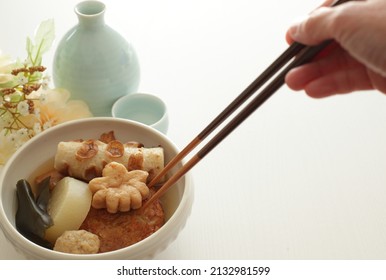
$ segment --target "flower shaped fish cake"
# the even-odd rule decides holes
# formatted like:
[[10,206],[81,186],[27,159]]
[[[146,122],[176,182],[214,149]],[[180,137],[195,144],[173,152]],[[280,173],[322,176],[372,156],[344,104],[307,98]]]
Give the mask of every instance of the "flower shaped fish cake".
[[149,196],[149,189],[146,184],[146,181],[148,176],[148,172],[140,170],[127,171],[124,165],[116,162],[111,162],[105,166],[102,172],[102,177],[93,178],[89,183],[89,188],[93,194],[92,203],[92,207],[99,209],[105,208],[109,213],[126,212],[132,209],[139,209],[142,205],[142,201]]

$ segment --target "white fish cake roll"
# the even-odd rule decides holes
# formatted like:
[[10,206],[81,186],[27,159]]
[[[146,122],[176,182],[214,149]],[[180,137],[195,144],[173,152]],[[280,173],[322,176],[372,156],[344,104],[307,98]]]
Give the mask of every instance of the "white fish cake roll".
[[102,171],[105,165],[111,162],[117,162],[123,164],[129,171],[134,170],[143,170],[149,173],[148,181],[151,181],[164,167],[164,152],[162,147],[144,148],[146,147],[134,147],[129,145],[125,145],[118,141],[114,140],[107,144],[98,140],[88,140],[84,141],[77,141],[59,142],[55,157],[54,166],[57,171],[69,176],[89,182],[93,178],[102,176]]

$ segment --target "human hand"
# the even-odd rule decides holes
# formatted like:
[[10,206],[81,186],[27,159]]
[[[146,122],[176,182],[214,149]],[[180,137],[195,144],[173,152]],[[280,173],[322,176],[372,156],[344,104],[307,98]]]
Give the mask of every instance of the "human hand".
[[334,39],[334,43],[309,63],[291,70],[286,77],[286,83],[292,90],[305,90],[309,96],[317,98],[329,96],[334,94],[347,93],[360,90],[376,89],[386,94],[386,0],[353,1],[334,7],[329,7],[333,1],[327,0],[322,6],[311,13],[307,19],[290,27],[285,37],[289,43],[296,41],[308,45],[315,45],[325,40]]

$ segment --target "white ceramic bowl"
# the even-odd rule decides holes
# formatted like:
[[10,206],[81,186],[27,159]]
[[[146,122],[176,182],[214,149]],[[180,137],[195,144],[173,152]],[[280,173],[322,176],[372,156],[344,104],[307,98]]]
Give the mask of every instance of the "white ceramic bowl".
[[138,141],[149,147],[160,145],[164,148],[166,162],[178,153],[176,146],[163,134],[154,129],[136,122],[122,119],[108,118],[90,118],[65,123],[54,127],[33,138],[20,148],[10,159],[4,167],[0,176],[0,226],[6,238],[10,241],[17,251],[23,254],[26,258],[35,259],[150,259],[169,245],[177,236],[185,224],[190,214],[193,200],[193,188],[191,176],[187,174],[162,197],[166,218],[166,222],[158,231],[140,242],[119,250],[98,254],[81,255],[62,253],[47,249],[35,244],[21,235],[15,228],[15,216],[17,205],[16,192],[16,182],[23,178],[27,179],[35,172],[38,167],[43,165],[53,158],[55,153],[58,142],[63,141],[83,138],[88,139],[99,137],[101,133],[113,130],[117,139],[124,141],[129,140]]

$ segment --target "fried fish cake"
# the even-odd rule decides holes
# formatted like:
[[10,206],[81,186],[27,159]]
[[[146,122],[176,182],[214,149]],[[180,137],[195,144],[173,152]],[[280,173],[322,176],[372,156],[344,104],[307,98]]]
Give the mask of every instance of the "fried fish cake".
[[149,236],[158,230],[165,223],[165,214],[159,201],[157,201],[149,206],[143,211],[138,211],[120,212],[113,214],[106,211],[106,209],[95,209],[91,207],[90,211],[80,228],[81,229],[86,230],[97,235],[100,240],[100,253],[112,251],[126,247],[138,242]]

